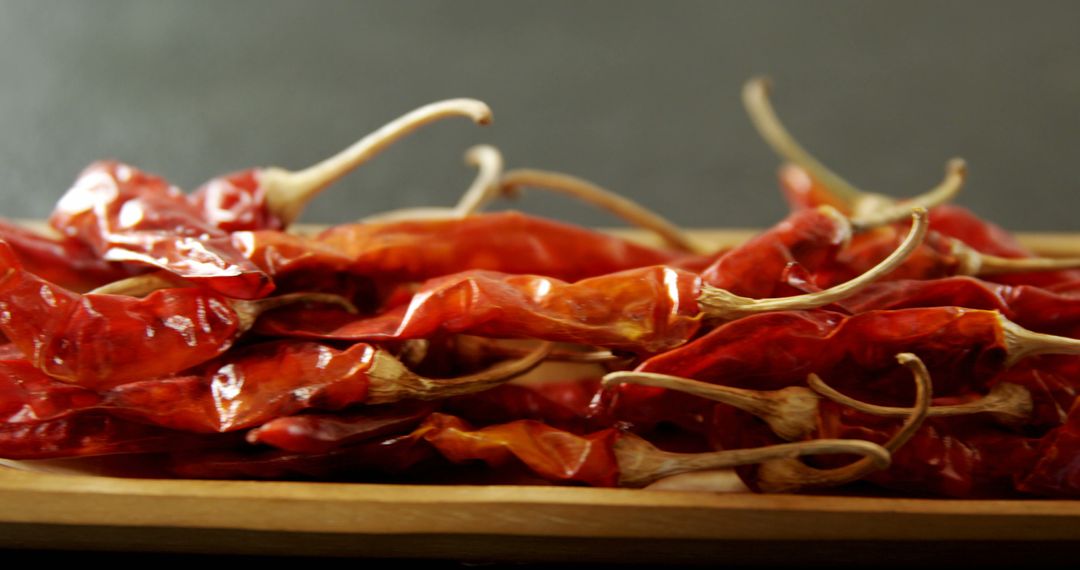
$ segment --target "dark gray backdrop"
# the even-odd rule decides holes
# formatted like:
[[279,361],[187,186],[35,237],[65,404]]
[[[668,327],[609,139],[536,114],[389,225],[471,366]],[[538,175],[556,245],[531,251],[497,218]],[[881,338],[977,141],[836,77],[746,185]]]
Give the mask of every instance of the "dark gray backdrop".
[[[252,165],[305,166],[414,106],[452,96],[483,98],[496,110],[496,124],[481,130],[462,120],[435,126],[408,140],[322,196],[303,221],[338,222],[394,207],[451,204],[472,178],[460,157],[469,145],[489,141],[504,150],[508,165],[564,170],[619,190],[687,226],[761,226],[784,214],[774,180],[776,161],[748,124],[738,99],[741,82],[758,73],[773,76],[780,115],[808,146],[857,185],[903,196],[936,184],[947,157],[967,157],[972,173],[962,202],[1013,229],[1080,231],[1080,177],[1076,164],[1080,145],[1080,2],[785,2],[469,1],[387,2],[296,1],[110,1],[0,0],[0,215],[42,218],[84,165],[99,157],[117,157],[191,188],[209,176]],[[520,207],[593,225],[614,222],[563,199],[534,196]]]

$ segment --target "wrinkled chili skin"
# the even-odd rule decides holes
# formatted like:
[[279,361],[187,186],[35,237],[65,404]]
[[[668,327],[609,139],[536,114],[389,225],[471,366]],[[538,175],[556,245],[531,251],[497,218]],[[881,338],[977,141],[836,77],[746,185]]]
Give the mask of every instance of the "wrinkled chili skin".
[[312,413],[289,416],[273,419],[248,432],[245,438],[249,443],[267,445],[289,452],[311,454],[326,453],[370,439],[408,432],[439,408],[439,402],[405,401],[392,404],[366,407],[360,410],[329,414]]
[[916,280],[884,281],[872,284],[837,304],[854,313],[876,310],[890,310],[921,307],[949,306],[998,311],[1009,320],[1023,327],[1037,332],[1073,337],[1080,335],[1080,297],[1059,293],[1028,285],[1008,285],[988,282],[969,277],[951,277],[926,281]]
[[429,338],[438,333],[460,333],[501,338],[528,338],[577,343],[642,353],[655,353],[680,345],[693,336],[700,327],[698,297],[699,279],[695,274],[662,266],[655,266],[625,271],[570,283],[535,275],[511,275],[482,271],[473,271],[431,280],[423,284],[409,302],[374,317],[359,317],[338,311],[311,312],[283,309],[266,316],[256,328],[262,334],[307,338],[358,341],[378,341]]
[[238,171],[212,179],[203,184],[191,194],[190,201],[201,214],[203,219],[214,226],[227,232],[266,230],[284,230],[287,224],[272,213],[267,202],[267,189],[259,183],[259,168]]
[[69,238],[83,241],[103,260],[138,264],[163,269],[232,297],[247,299],[264,297],[274,289],[269,277],[234,248],[227,233],[208,223],[188,201],[184,194],[161,178],[114,161],[101,161],[90,165],[58,204],[49,221],[56,230]]
[[[995,312],[948,307],[877,311],[849,316],[825,310],[780,312],[751,316],[725,324],[686,345],[651,358],[640,365],[638,371],[676,375],[713,383],[758,390],[773,390],[795,385],[804,385],[808,374],[817,373],[838,389],[861,400],[884,405],[905,406],[914,400],[914,389],[908,371],[896,365],[895,354],[912,351],[923,360],[934,379],[934,396],[945,397],[983,390],[1004,365],[1007,354],[999,317]],[[629,411],[646,400],[664,394],[663,390],[623,385],[618,394],[616,408]]]
[[1031,396],[1033,408],[1030,416],[1024,423],[1026,429],[1035,433],[1042,433],[1065,423],[1070,409],[1080,394],[1080,357],[1069,355],[1040,355],[1025,360],[1000,374],[993,382],[1015,384],[1026,389]]
[[[1002,228],[976,215],[966,208],[952,204],[943,204],[929,209],[929,226],[932,231],[927,234],[927,243],[939,242],[944,244],[946,238],[957,239],[979,252],[997,256],[1014,258],[1031,257],[1031,252],[1019,244],[1011,234]],[[799,167],[788,164],[781,169],[779,178],[782,191],[792,209],[798,210],[825,205],[833,206],[845,214],[852,215],[850,208]],[[989,276],[988,280],[1008,284],[1025,284],[1044,287],[1056,284],[1080,281],[1080,269],[1055,271],[1009,274]],[[912,266],[903,277],[898,276],[893,278],[919,278]],[[927,251],[916,253],[916,258],[923,257],[925,262]],[[937,252],[944,254],[948,248],[937,247]],[[939,273],[934,275],[927,274],[927,278],[947,276]]]
[[306,409],[337,410],[366,401],[370,384],[368,374],[379,350],[369,345],[357,344],[343,351],[316,343],[283,341],[253,345],[235,350],[183,376],[153,379],[121,385],[105,393],[105,405],[124,417],[173,429],[206,433],[234,431],[256,426]]
[[590,420],[590,404],[600,388],[600,381],[596,379],[548,382],[539,385],[527,386],[512,384],[504,384],[482,392],[448,399],[444,404],[441,411],[458,417],[474,425],[487,425],[500,424],[523,419],[539,421],[556,428],[579,434],[600,430],[604,427]]
[[240,333],[240,318],[222,295],[206,289],[184,288],[159,290],[142,299],[116,295],[77,294],[47,282],[22,269],[6,244],[0,241],[0,329],[34,365],[52,377],[91,388],[105,388],[134,380],[174,373],[209,360],[227,350]]
[[165,452],[188,448],[203,448],[220,444],[217,440],[198,435],[175,431],[118,418],[103,412],[80,412],[49,420],[18,423],[0,423],[0,457],[16,460],[98,456],[102,455]]
[[794,295],[809,292],[802,288],[793,288],[784,277],[795,264],[812,273],[821,264],[834,258],[851,237],[850,225],[836,214],[817,208],[795,211],[783,221],[745,243],[719,256],[715,262],[700,274],[704,283],[737,295],[754,298],[770,298]]
[[92,390],[58,381],[44,374],[27,361],[19,358],[0,361],[0,425],[41,422],[56,419],[74,413],[98,407],[103,399],[101,395]]
[[0,239],[9,245],[25,269],[64,288],[77,292],[83,292],[138,273],[136,269],[102,260],[95,255],[86,244],[71,238],[54,238],[43,235],[0,218]]
[[612,448],[620,433],[610,428],[582,436],[563,431],[534,420],[521,420],[475,429],[459,418],[435,412],[415,431],[435,448],[442,456],[455,463],[478,460],[497,468],[516,460],[547,481],[564,483],[573,482],[605,487],[617,486],[620,469]]
[[1074,499],[1080,497],[1080,405],[1074,403],[1069,412],[1064,424],[1045,435],[1039,443],[1037,451],[1038,459],[1030,469],[1020,474],[1017,486],[1021,491],[1039,495]]
[[332,227],[316,237],[317,241],[339,252],[351,260],[350,272],[399,280],[421,280],[475,269],[517,274],[535,274],[570,282],[629,269],[686,260],[686,255],[641,246],[620,238],[559,222],[515,212],[501,212],[475,215],[453,220],[424,220],[346,224]]

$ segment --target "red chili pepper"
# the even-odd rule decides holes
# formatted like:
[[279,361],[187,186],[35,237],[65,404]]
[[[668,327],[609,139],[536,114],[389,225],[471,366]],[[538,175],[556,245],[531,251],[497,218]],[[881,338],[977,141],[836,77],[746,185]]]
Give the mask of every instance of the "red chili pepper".
[[517,420],[535,420],[557,428],[579,434],[598,429],[588,418],[591,411],[590,406],[600,387],[598,378],[576,381],[545,382],[539,385],[525,386],[513,384],[505,384],[486,391],[447,400],[441,409],[446,413],[457,416],[473,424],[487,425],[505,423]]
[[18,460],[97,456],[101,455],[168,452],[188,448],[203,448],[219,446],[226,442],[215,436],[190,434],[121,419],[103,412],[74,413],[63,417],[43,421],[16,423],[0,423],[0,457]]
[[8,246],[0,241],[0,329],[34,365],[55,378],[93,388],[102,388],[177,372],[211,359],[227,350],[262,311],[300,300],[333,301],[328,295],[280,297],[253,301],[233,300],[206,289],[186,288],[157,291],[144,298],[115,295],[77,294],[52,284],[24,270]]
[[270,278],[233,247],[228,234],[205,221],[191,205],[184,194],[161,178],[116,162],[98,162],[89,166],[60,201],[49,220],[51,225],[65,236],[85,242],[102,260],[138,264],[163,269],[232,297],[250,299],[266,296],[274,288]]
[[1080,404],[1074,403],[1064,424],[1046,434],[1040,441],[1035,455],[1037,459],[1029,469],[1019,474],[1017,487],[1020,491],[1041,495],[1068,498],[1080,497],[1080,462],[1076,461],[1080,454]]
[[491,120],[491,110],[482,102],[469,99],[454,99],[423,106],[398,118],[334,156],[308,168],[294,172],[275,167],[248,169],[213,179],[203,185],[192,195],[191,200],[206,221],[226,231],[257,230],[280,230],[286,228],[298,217],[309,201],[324,189],[398,140],[425,125],[446,118],[461,116],[469,117],[479,124],[488,124]]
[[35,274],[62,287],[79,292],[83,292],[132,275],[137,271],[117,263],[111,263],[100,259],[83,243],[74,239],[49,237],[0,219],[0,239],[9,245],[25,268]]
[[438,408],[436,402],[405,401],[394,404],[379,406],[369,406],[359,411],[328,414],[307,414],[290,416],[274,419],[248,432],[246,438],[249,443],[269,445],[287,452],[310,454],[327,453],[359,442],[405,432],[412,429]]
[[669,263],[684,258],[685,254],[658,250],[635,244],[623,239],[567,224],[514,212],[475,215],[457,220],[424,220],[340,225],[329,229],[317,237],[317,241],[351,260],[350,273],[375,274],[392,279],[415,280],[447,275],[470,269],[481,269],[519,274],[537,274],[570,281],[611,273],[627,269]]
[[849,221],[832,208],[813,208],[792,213],[787,219],[745,243],[719,256],[715,262],[701,274],[703,281],[711,286],[747,297],[778,297],[807,292],[817,287],[792,288],[787,276],[796,265],[811,272],[824,263],[832,260],[851,238],[852,230]]

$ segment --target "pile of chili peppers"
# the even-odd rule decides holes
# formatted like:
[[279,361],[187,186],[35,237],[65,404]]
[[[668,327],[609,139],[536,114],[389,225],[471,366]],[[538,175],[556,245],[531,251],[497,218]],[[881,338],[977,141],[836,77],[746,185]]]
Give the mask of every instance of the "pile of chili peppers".
[[[1006,231],[949,202],[964,182],[964,163],[952,160],[940,186],[912,199],[895,199],[858,190],[806,152],[779,122],[768,100],[766,82],[753,80],[743,94],[753,122],[785,163],[779,182],[793,209],[788,217],[740,246],[719,250],[701,246],[671,222],[593,184],[565,175],[532,170],[502,172],[502,158],[493,147],[476,147],[467,156],[480,173],[456,207],[396,211],[306,234],[288,230],[310,199],[398,139],[426,124],[456,116],[488,123],[488,106],[466,99],[435,103],[406,114],[325,161],[300,171],[258,167],[212,179],[189,195],[157,176],[116,161],[96,162],[83,171],[49,218],[50,232],[0,222],[0,459],[23,466],[61,458],[121,457],[141,469],[186,478],[279,479],[475,484],[552,484],[676,488],[683,473],[736,473],[745,489],[761,492],[903,492],[920,497],[1080,496],[1080,260],[1038,259],[1022,248]],[[482,213],[484,205],[528,187],[571,194],[658,233],[662,248],[519,212]]]

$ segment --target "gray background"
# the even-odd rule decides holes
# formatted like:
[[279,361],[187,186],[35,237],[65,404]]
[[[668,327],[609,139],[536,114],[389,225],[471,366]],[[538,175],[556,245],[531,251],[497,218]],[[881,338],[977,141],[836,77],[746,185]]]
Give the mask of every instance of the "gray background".
[[[686,226],[761,226],[777,220],[786,211],[775,185],[776,160],[754,133],[740,106],[741,82],[762,72],[773,77],[779,113],[805,144],[859,186],[897,195],[917,193],[938,182],[947,157],[967,157],[972,175],[961,202],[1013,229],[1077,231],[1080,182],[1080,2],[560,2],[119,1],[3,0],[0,8],[0,215],[43,218],[84,165],[102,156],[122,159],[191,189],[212,175],[254,165],[306,166],[417,105],[453,96],[482,98],[495,109],[496,124],[481,130],[462,120],[435,125],[394,148],[320,197],[303,221],[338,222],[395,207],[452,204],[473,177],[460,158],[469,145],[487,141],[502,148],[509,166],[564,170],[621,191]],[[612,220],[561,198],[533,195],[518,206],[582,223],[612,225]]]

